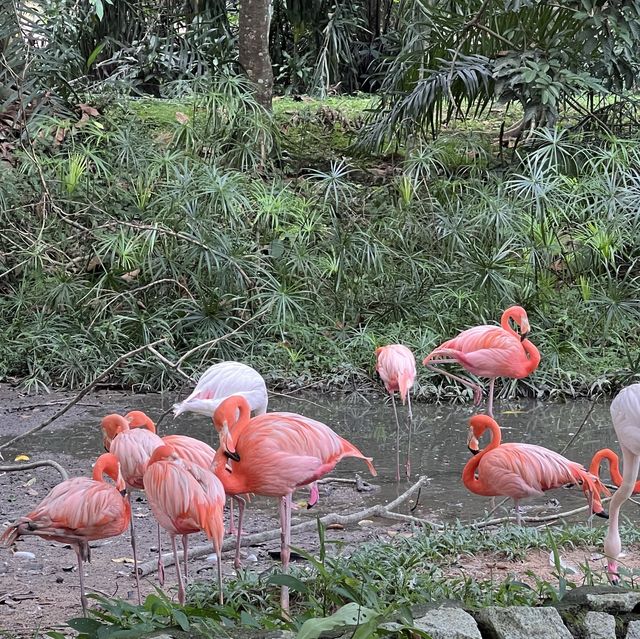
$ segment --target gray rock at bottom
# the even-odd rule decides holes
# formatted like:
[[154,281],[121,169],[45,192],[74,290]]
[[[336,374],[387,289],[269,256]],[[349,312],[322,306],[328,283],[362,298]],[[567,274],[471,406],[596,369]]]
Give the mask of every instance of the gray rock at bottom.
[[595,611],[612,612],[610,613],[631,612],[640,602],[640,592],[634,591],[622,591],[617,593],[595,594],[587,594],[586,599],[588,607]]
[[560,615],[556,609],[548,607],[534,608],[512,606],[503,608],[499,607],[490,607],[476,611],[474,615],[486,639],[530,639],[534,637],[542,639],[572,639],[572,635],[564,624]]
[[629,622],[627,630],[626,639],[640,639],[640,620],[636,620]]
[[586,613],[584,620],[584,635],[585,639],[616,639],[616,622],[614,617],[607,613],[590,611]]
[[430,610],[426,615],[414,620],[414,626],[418,629],[424,631],[433,639],[483,639],[473,617],[462,609],[448,607]]

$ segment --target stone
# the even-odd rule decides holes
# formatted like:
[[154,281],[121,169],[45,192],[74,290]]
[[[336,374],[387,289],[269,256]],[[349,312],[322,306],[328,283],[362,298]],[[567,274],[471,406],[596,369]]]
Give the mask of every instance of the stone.
[[559,607],[568,608],[584,608],[598,612],[619,613],[632,612],[637,605],[640,604],[640,591],[634,591],[623,588],[611,586],[582,586],[567,592],[560,603]]
[[414,620],[414,625],[416,629],[426,632],[433,639],[482,639],[479,629],[474,619],[471,615],[460,608],[445,607],[432,610],[422,617]]
[[508,607],[489,607],[473,612],[483,638],[488,639],[529,639],[536,637],[547,639],[572,639],[572,635],[563,623],[561,616],[555,608],[549,607],[539,607],[535,608],[512,606]]
[[584,629],[584,639],[616,639],[616,622],[614,617],[607,613],[590,611],[585,614],[583,623]]
[[626,639],[640,639],[640,620],[631,621],[628,625],[627,630]]

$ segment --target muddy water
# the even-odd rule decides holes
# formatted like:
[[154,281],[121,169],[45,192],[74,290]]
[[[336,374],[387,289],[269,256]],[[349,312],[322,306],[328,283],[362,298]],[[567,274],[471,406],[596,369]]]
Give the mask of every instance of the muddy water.
[[[411,473],[413,478],[426,473],[432,480],[422,494],[414,515],[445,521],[465,521],[486,515],[490,499],[469,494],[461,482],[462,469],[470,456],[466,449],[467,421],[474,411],[470,405],[445,406],[414,404]],[[395,483],[395,424],[392,407],[388,399],[326,394],[302,398],[271,395],[269,410],[282,410],[302,413],[326,423],[373,458],[379,474],[374,481],[381,489],[363,496],[363,505],[389,501],[405,490],[409,484],[407,480]],[[567,404],[531,403],[497,404],[496,417],[502,426],[504,441],[535,443],[561,452],[582,423],[592,404],[586,401],[575,401]],[[62,431],[40,433],[37,441],[43,452],[61,452],[81,458],[92,458],[101,450],[98,422],[105,410],[91,409]],[[595,450],[605,447],[618,448],[610,420],[608,404],[603,403],[596,406],[576,439],[565,455],[587,466]],[[215,444],[212,427],[206,417],[184,414],[175,420],[169,415],[159,427],[160,435],[183,433]],[[130,397],[120,410],[142,409],[156,419],[173,403],[174,396],[140,395]],[[559,502],[559,510],[568,510],[585,504],[581,491],[574,489],[558,489],[547,495]],[[334,471],[334,476],[352,478],[355,471],[370,479],[362,462],[347,458]],[[407,407],[400,407],[402,461],[404,465],[408,448]],[[538,515],[557,511],[558,505],[546,504],[546,498],[528,500],[527,507]],[[323,494],[317,513],[331,512],[331,494]],[[258,499],[253,507],[273,511],[273,502]],[[637,509],[625,509],[631,518],[639,516]],[[596,518],[595,525],[604,523]],[[30,448],[35,457],[38,451]]]

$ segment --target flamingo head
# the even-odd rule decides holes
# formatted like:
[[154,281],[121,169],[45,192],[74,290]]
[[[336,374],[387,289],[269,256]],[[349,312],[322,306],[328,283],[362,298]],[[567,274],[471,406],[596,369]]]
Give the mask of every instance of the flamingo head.
[[489,416],[484,414],[479,414],[471,417],[469,421],[469,433],[467,443],[468,448],[472,453],[477,454],[479,451],[479,443],[478,441],[487,430],[491,430],[494,434],[494,438],[499,445],[500,441],[500,429],[496,421]]
[[250,414],[250,407],[247,401],[243,396],[237,395],[233,395],[222,401],[216,409],[213,415],[213,423],[219,435],[220,445],[223,449],[227,457],[236,461],[240,461],[240,458],[235,449],[235,445],[231,432],[232,427],[240,421],[244,415],[247,419]]
[[154,433],[156,432],[155,424],[148,415],[142,411],[135,410],[127,413],[125,417],[129,423],[130,428],[144,428]]
[[467,440],[467,447],[470,452],[474,455],[478,454],[480,451],[478,438],[474,434],[472,429],[470,427]]
[[121,474],[119,461],[115,455],[111,453],[103,453],[97,460],[94,466],[93,473],[93,479],[96,481],[102,481],[102,475],[105,474],[111,478],[115,483],[117,490],[124,494],[126,490],[126,484]]
[[130,429],[129,422],[122,416],[114,413],[105,416],[101,421],[101,426],[103,437],[103,445],[106,451],[109,451],[112,440],[120,433]]
[[172,446],[162,445],[155,448],[149,460],[148,465],[149,466],[154,463],[161,461],[171,461],[179,459],[179,458]]
[[526,311],[520,306],[512,306],[505,311],[503,315],[512,320],[519,328],[521,342],[525,340],[531,329]]

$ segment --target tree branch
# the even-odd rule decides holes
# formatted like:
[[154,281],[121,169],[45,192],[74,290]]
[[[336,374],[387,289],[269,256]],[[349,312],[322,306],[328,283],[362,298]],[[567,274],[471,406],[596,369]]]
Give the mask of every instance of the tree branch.
[[0,472],[12,472],[32,469],[37,467],[50,466],[56,469],[61,475],[63,480],[69,479],[69,476],[65,468],[55,461],[46,459],[48,460],[43,460],[37,461],[16,465],[0,465]]

